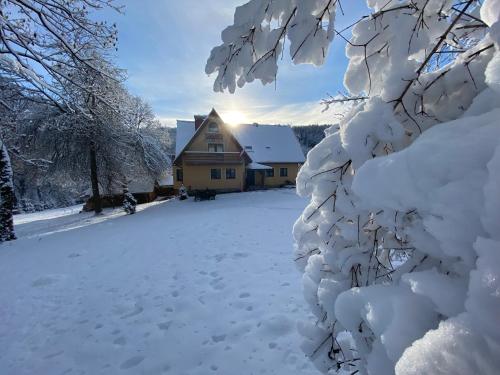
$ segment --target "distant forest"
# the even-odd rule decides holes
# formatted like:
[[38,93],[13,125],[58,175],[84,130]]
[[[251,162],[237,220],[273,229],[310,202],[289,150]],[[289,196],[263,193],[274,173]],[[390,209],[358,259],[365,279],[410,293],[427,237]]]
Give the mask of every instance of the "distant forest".
[[332,125],[308,125],[306,126],[293,126],[292,128],[300,144],[305,155],[325,137],[325,130]]

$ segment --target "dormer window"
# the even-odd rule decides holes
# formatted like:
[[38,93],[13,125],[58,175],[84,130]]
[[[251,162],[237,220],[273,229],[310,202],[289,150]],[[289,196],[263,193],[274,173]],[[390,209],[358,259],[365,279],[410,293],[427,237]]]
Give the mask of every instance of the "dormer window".
[[219,126],[216,122],[212,122],[208,124],[208,132],[211,133],[218,133],[219,131]]

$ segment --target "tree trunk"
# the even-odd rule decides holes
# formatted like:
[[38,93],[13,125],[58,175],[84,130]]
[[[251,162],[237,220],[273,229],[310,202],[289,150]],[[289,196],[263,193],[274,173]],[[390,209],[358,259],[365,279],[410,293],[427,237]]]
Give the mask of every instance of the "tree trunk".
[[90,169],[91,175],[92,195],[92,199],[94,206],[94,210],[96,215],[102,213],[102,204],[101,197],[99,191],[97,164],[96,145],[92,140],[90,143]]
[[16,238],[14,230],[13,213],[15,198],[12,179],[13,177],[12,169],[7,149],[4,143],[0,139],[0,242],[15,240]]

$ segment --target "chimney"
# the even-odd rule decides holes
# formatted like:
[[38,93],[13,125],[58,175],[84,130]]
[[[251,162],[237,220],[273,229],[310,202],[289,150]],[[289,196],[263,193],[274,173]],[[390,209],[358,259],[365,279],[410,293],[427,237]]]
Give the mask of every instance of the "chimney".
[[200,127],[204,120],[205,120],[206,116],[200,115],[196,115],[194,116],[195,122],[195,132]]

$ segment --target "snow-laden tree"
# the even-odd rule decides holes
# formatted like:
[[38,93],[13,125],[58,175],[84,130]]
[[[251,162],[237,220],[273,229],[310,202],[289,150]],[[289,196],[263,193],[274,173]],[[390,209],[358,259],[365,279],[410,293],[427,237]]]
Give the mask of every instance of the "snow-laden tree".
[[112,8],[119,11],[120,7],[114,5],[114,0],[0,0],[0,70],[21,81],[26,91],[34,91],[44,96],[58,106],[65,102],[66,98],[60,90],[60,84],[66,80],[78,84],[68,72],[69,69],[75,69],[82,65],[90,69],[98,69],[91,56],[84,54],[87,49],[106,50],[116,47],[117,35],[116,26],[92,18],[92,14],[105,8]]
[[303,271],[304,294],[317,319],[314,323],[301,326],[305,352],[323,373],[368,374],[495,374],[500,366],[500,185],[500,1],[404,0],[366,0],[371,13],[344,30],[335,30],[335,15],[348,10],[349,3],[336,0],[253,0],[235,10],[234,24],[222,32],[222,45],[213,49],[206,68],[207,73],[217,72],[214,89],[232,91],[256,79],[265,84],[275,79],[286,38],[293,62],[321,65],[328,54],[328,47],[334,36],[345,40],[349,65],[343,82],[350,95],[329,99],[325,103],[348,102],[353,105],[340,122],[329,130],[325,139],[310,152],[297,180],[298,193],[312,199],[294,228],[296,262]]
[[16,238],[14,228],[12,213],[15,202],[15,197],[12,176],[13,176],[12,165],[6,142],[7,137],[12,133],[15,126],[14,124],[19,94],[17,85],[10,80],[0,79],[0,243],[6,241],[14,240]]
[[123,84],[125,73],[101,56],[93,56],[95,70],[84,66],[75,71],[67,72],[73,76],[72,81],[63,81],[66,100],[72,108],[78,108],[78,111],[65,111],[45,118],[41,124],[34,124],[31,133],[37,132],[37,147],[52,152],[51,176],[65,170],[77,181],[83,180],[83,175],[90,177],[94,207],[97,213],[101,212],[100,195],[110,193],[120,193],[129,180],[140,181],[144,179],[158,179],[168,166],[170,162],[159,141],[144,131],[159,125],[150,106],[141,99],[130,95]]
[[[39,210],[73,204],[90,190],[90,165],[89,138],[92,128],[92,122],[86,117],[77,112],[62,112],[53,107],[28,101],[12,126],[8,142],[12,151],[14,179],[14,185],[19,211]],[[100,193],[122,193],[122,188],[130,181],[151,181],[151,189],[155,180],[159,180],[160,176],[170,165],[169,155],[162,142],[156,135],[156,129],[160,134],[162,129],[151,111],[147,117],[136,115],[135,111],[143,112],[132,104],[137,102],[137,98],[130,96],[121,85],[117,84],[113,88],[107,98],[114,101],[113,96],[117,93],[118,111],[99,111],[99,118],[102,123],[98,129],[96,157]],[[129,118],[144,117],[140,127]]]
[[[103,51],[114,47],[116,42],[116,28],[104,22],[91,19],[91,13],[107,7],[120,9],[113,5],[113,0],[0,0],[0,78],[14,80],[20,89],[21,95],[27,100],[42,98],[63,111],[76,111],[80,109],[70,107],[64,89],[64,82],[71,82],[77,84],[72,75],[67,72],[83,66],[91,70],[97,69],[91,55],[84,53],[89,50]],[[0,201],[3,213],[0,225],[6,227],[12,220],[12,205],[5,199]],[[0,174],[5,178],[13,175],[7,148],[1,149],[7,156],[2,159]],[[3,137],[0,141],[3,146],[8,145]],[[7,102],[3,100],[2,105],[8,109]],[[7,185],[12,186],[12,177]]]
[[143,169],[147,171],[153,178],[158,179],[161,174],[168,168],[170,168],[171,160],[169,156],[169,152],[160,138],[163,128],[160,122],[155,115],[153,110],[150,104],[139,97],[133,96],[127,93],[122,102],[122,110],[124,118],[125,126],[133,132],[136,138],[135,147],[137,155],[135,159],[143,164]]
[[0,242],[13,240],[16,239],[12,214],[15,196],[14,195],[14,188],[12,182],[12,170],[8,152],[5,144],[0,138],[0,199],[2,204],[0,206]]
[[76,68],[68,70],[67,75],[73,78],[61,82],[62,91],[66,92],[67,101],[70,107],[77,108],[76,116],[70,112],[66,111],[69,115],[64,122],[66,133],[71,135],[70,140],[78,137],[85,146],[81,151],[88,155],[88,163],[95,213],[99,214],[102,210],[101,193],[100,188],[98,164],[104,164],[104,169],[108,174],[108,180],[112,181],[117,177],[112,173],[118,170],[124,146],[127,147],[128,137],[127,129],[122,126],[120,108],[121,100],[126,96],[126,92],[121,84],[124,80],[124,72],[115,66],[102,55],[97,54],[93,49],[86,52],[91,58],[94,66],[90,67],[79,63]]

